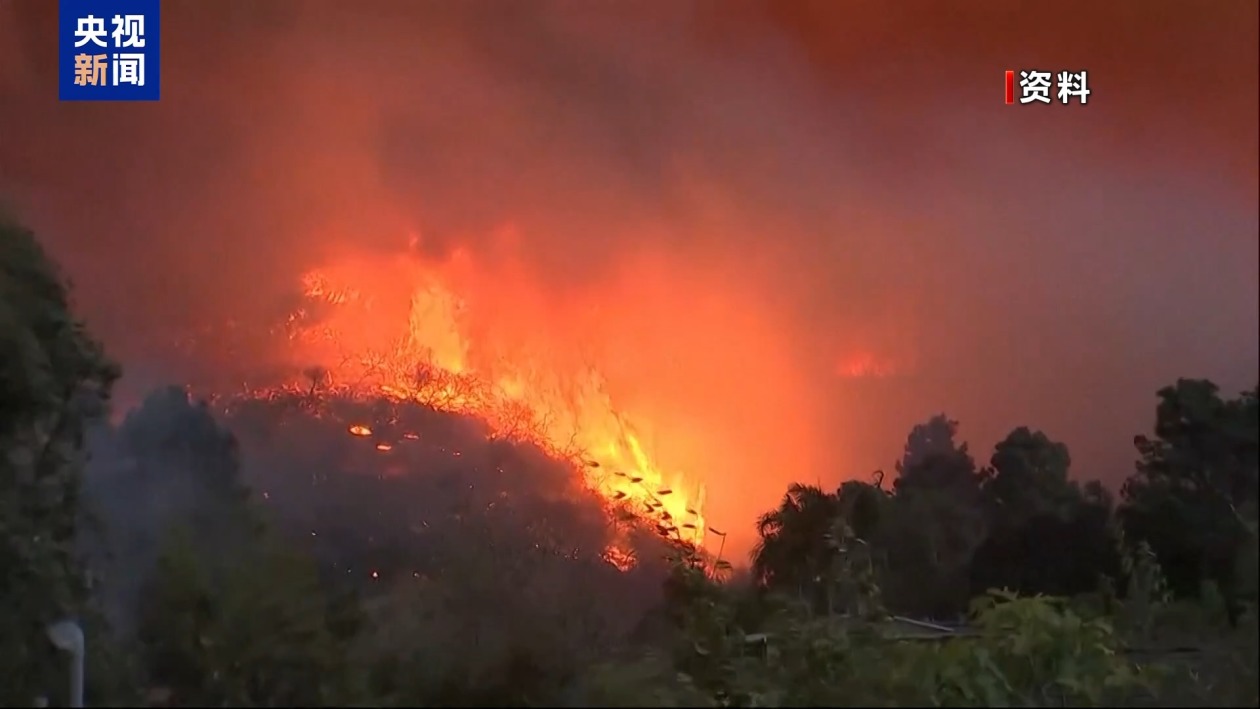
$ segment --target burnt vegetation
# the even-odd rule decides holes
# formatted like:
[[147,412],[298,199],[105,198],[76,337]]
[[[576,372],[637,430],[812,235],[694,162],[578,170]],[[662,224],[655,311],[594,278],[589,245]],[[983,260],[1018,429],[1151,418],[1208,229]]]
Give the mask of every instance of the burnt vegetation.
[[[757,521],[761,541],[747,566],[693,549],[667,524],[642,520],[582,487],[579,463],[519,441],[492,437],[480,421],[422,406],[316,394],[324,375],[312,369],[309,388],[266,399],[202,401],[179,387],[156,390],[115,427],[101,418],[118,370],[73,314],[62,279],[31,233],[5,221],[0,238],[0,704],[67,703],[67,658],[48,641],[47,625],[69,617],[85,629],[87,704],[202,706],[303,705],[656,706],[1256,704],[1257,391],[1230,397],[1205,380],[1181,380],[1157,393],[1153,433],[1135,439],[1136,468],[1117,495],[1072,473],[1068,447],[1031,428],[1016,428],[980,461],[943,414],[913,428],[894,475],[860,476],[834,490],[795,484]],[[637,560],[628,570],[613,566],[610,546]]]

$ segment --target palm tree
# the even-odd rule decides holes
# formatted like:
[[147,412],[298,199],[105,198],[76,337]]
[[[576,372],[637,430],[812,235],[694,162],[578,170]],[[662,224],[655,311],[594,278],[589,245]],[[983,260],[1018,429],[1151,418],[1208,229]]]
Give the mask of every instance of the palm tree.
[[794,589],[803,598],[806,594],[806,589],[819,583],[828,572],[836,548],[830,537],[841,511],[839,497],[816,486],[794,483],[789,487],[778,508],[764,514],[758,519],[757,526],[760,539],[752,554],[753,570],[759,582],[767,588]]

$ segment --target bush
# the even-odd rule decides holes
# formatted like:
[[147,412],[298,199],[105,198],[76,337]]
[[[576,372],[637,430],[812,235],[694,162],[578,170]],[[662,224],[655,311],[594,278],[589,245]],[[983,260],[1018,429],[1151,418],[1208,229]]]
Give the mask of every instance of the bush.
[[264,540],[253,550],[236,554],[229,566],[217,566],[196,555],[184,537],[177,535],[159,561],[157,574],[147,590],[140,619],[139,633],[149,684],[178,704],[231,706],[335,704],[353,698],[353,675],[331,631],[329,609],[312,563]]
[[974,602],[975,632],[957,637],[904,639],[892,634],[888,623],[812,614],[806,604],[783,604],[769,622],[764,635],[744,635],[732,622],[733,610],[706,598],[692,612],[708,621],[684,626],[691,644],[689,656],[676,657],[676,674],[667,673],[661,657],[653,653],[616,667],[601,666],[582,682],[582,701],[612,705],[674,701],[691,705],[748,706],[1028,706],[1095,705],[1138,691],[1150,691],[1152,673],[1124,659],[1119,638],[1105,619],[1084,620],[1069,610],[1064,602],[1044,597],[1022,598],[996,591]]

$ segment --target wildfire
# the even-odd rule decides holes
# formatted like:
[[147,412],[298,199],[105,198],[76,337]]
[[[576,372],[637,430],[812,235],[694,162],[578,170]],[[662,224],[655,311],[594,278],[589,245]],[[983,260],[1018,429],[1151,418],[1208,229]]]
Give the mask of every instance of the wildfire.
[[[649,450],[632,413],[616,407],[599,372],[590,367],[566,367],[529,347],[525,341],[490,337],[481,341],[466,317],[473,306],[457,293],[458,268],[467,263],[432,263],[411,254],[392,261],[351,260],[308,272],[302,280],[306,304],[290,316],[285,326],[295,363],[305,367],[305,379],[289,382],[286,386],[413,402],[449,412],[475,416],[485,421],[495,437],[530,441],[556,455],[574,460],[583,471],[586,484],[611,502],[624,505],[658,525],[661,533],[700,545],[704,539],[703,490],[680,474],[667,473]],[[348,427],[350,436],[373,437],[373,427],[365,422]],[[376,450],[389,452],[394,442],[377,441]],[[619,567],[626,560],[612,552]]]
[[836,374],[845,378],[881,378],[895,375],[897,371],[895,366],[890,360],[878,358],[869,352],[860,352],[839,361],[836,366]]

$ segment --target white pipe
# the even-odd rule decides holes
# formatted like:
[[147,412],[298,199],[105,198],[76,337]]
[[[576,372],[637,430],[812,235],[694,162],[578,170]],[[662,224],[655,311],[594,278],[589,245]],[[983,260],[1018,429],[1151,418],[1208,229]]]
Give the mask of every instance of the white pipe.
[[67,619],[48,626],[47,633],[50,640],[58,649],[71,655],[71,668],[69,706],[73,709],[81,709],[83,705],[85,677],[85,638],[81,627],[77,622]]

